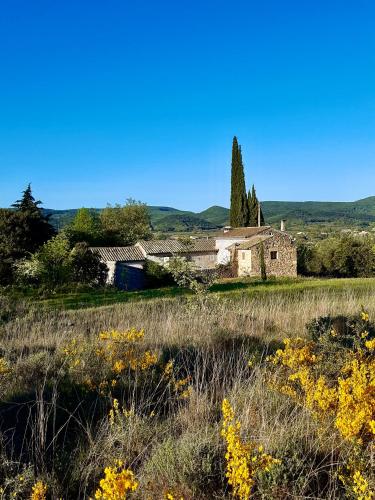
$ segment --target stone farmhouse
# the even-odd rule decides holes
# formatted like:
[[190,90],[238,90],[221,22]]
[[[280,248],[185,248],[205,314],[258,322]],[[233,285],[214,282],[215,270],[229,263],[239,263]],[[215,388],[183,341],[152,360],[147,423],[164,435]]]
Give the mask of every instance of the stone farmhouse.
[[191,239],[186,243],[176,239],[141,241],[132,246],[124,247],[92,247],[91,250],[97,252],[109,269],[108,282],[122,289],[132,290],[145,288],[145,278],[143,270],[146,260],[151,260],[165,266],[173,256],[182,256],[191,261],[198,270],[214,269],[219,265],[230,265],[236,276],[260,276],[260,249],[263,244],[265,262],[267,275],[272,276],[292,277],[297,276],[297,250],[293,239],[285,231],[285,226],[283,222],[280,230],[276,230],[269,226],[233,228],[228,227],[219,233],[209,238]]
[[267,275],[279,277],[297,277],[297,250],[293,239],[286,233],[282,223],[282,230],[276,230],[269,226],[241,228],[230,230],[224,230],[223,234],[216,239],[219,250],[218,257],[218,262],[223,264],[231,262],[237,276],[249,276],[253,277],[260,276],[261,272],[261,260],[260,256],[262,244],[264,251],[264,259]]
[[161,240],[139,241],[135,245],[126,247],[92,247],[91,250],[99,254],[102,261],[105,262],[109,270],[107,281],[121,289],[131,290],[144,288],[145,280],[143,269],[146,260],[151,260],[161,265],[166,265],[172,256],[183,256],[193,263],[197,269],[215,269],[217,262],[217,250],[215,246],[215,239],[192,239],[186,243],[175,239]]

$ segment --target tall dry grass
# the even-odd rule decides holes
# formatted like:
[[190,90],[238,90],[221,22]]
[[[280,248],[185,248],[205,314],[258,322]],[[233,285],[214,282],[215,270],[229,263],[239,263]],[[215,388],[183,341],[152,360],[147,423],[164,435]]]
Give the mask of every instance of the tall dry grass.
[[[21,306],[1,326],[1,351],[13,367],[12,379],[1,404],[2,422],[2,455],[1,474],[15,477],[26,467],[31,468],[33,477],[43,476],[48,480],[52,498],[87,498],[92,495],[104,467],[116,458],[122,458],[136,473],[141,485],[133,497],[161,499],[167,490],[186,498],[229,498],[230,494],[225,479],[224,449],[220,434],[220,403],[225,396],[230,399],[242,424],[245,438],[261,443],[276,456],[284,457],[284,464],[270,475],[261,479],[254,494],[260,498],[341,498],[343,494],[335,474],[339,465],[350,451],[329,431],[322,433],[306,410],[296,407],[286,397],[275,393],[267,385],[266,356],[275,350],[284,336],[304,335],[305,324],[313,318],[330,314],[355,314],[365,305],[371,316],[375,318],[375,295],[368,291],[345,290],[338,294],[326,291],[276,294],[250,299],[244,295],[236,295],[234,299],[213,297],[203,309],[193,299],[155,300],[73,311],[35,309]],[[134,410],[130,416],[122,417],[114,426],[109,425],[107,415],[111,402],[107,397],[83,393],[80,386],[68,381],[64,367],[58,360],[63,347],[73,337],[90,344],[100,331],[111,329],[125,330],[132,327],[145,330],[146,347],[157,351],[163,361],[174,358],[180,378],[190,375],[190,396],[185,400],[169,401],[167,394],[146,377],[132,382],[133,389],[121,392],[119,404]],[[6,465],[10,459],[15,465],[10,473]],[[249,368],[248,359],[254,359],[254,366]]]

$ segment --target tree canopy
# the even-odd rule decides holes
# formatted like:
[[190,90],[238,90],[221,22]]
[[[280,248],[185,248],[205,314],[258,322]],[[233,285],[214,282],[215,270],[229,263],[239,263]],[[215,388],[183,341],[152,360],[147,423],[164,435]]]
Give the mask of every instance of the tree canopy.
[[106,207],[100,214],[101,229],[103,238],[108,245],[119,245],[124,246],[131,245],[142,239],[150,239],[152,236],[150,216],[146,204],[130,199],[129,198],[124,206],[118,205]]

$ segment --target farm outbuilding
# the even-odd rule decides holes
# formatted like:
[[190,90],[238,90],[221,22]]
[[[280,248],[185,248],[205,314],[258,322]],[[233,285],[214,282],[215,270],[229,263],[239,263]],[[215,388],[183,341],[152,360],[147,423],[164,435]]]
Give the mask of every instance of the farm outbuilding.
[[135,290],[144,288],[147,284],[144,271],[144,267],[147,260],[166,266],[171,258],[178,256],[183,257],[192,263],[197,270],[207,270],[214,269],[219,265],[231,265],[232,271],[237,276],[260,276],[260,250],[263,245],[266,273],[271,276],[288,276],[292,277],[297,275],[297,253],[294,240],[285,232],[283,224],[282,231],[276,230],[269,226],[234,228],[225,228],[222,233],[210,238],[192,238],[185,240],[173,239],[141,241],[132,246],[122,247],[92,247],[92,251],[96,251],[109,270],[107,282],[123,290]]
[[102,261],[108,266],[108,272],[107,283],[115,285],[118,288],[124,290],[136,290],[144,288],[145,282],[143,268],[145,261],[145,257],[142,251],[136,246],[128,246],[126,247],[92,247],[91,250],[97,253]]
[[124,290],[135,290],[144,288],[146,284],[144,266],[147,260],[153,261],[163,266],[168,264],[169,260],[176,256],[183,257],[192,262],[197,269],[211,269],[215,268],[217,259],[217,252],[214,239],[194,239],[183,241],[175,239],[159,240],[141,241],[132,246],[122,247],[92,247],[91,250],[99,254],[100,258],[107,266],[109,271],[107,281],[108,284],[112,284],[118,288]]

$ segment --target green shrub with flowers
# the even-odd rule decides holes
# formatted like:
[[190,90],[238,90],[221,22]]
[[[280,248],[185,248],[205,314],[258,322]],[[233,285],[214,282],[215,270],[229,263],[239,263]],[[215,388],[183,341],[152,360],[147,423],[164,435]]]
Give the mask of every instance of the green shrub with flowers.
[[306,407],[323,426],[332,425],[332,429],[353,446],[353,460],[344,467],[340,477],[343,483],[358,500],[367,500],[373,498],[375,491],[369,486],[374,483],[373,473],[368,466],[372,461],[373,448],[375,440],[375,327],[369,320],[369,315],[363,308],[360,317],[348,317],[320,318],[307,326],[312,340],[297,338],[284,340],[284,348],[277,350],[275,354],[269,357],[270,363],[278,368],[271,379],[272,386],[281,393],[290,397],[299,404]]

